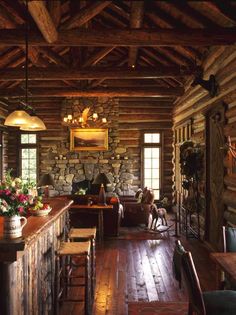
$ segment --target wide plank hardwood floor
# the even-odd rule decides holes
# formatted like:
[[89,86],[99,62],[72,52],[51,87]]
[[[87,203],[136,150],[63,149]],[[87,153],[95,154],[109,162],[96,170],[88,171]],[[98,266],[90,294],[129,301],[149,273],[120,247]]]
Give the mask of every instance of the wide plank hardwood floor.
[[[179,289],[178,284],[174,279],[172,272],[172,258],[175,238],[164,236],[159,240],[105,240],[102,246],[97,245],[96,254],[97,274],[96,291],[93,309],[93,315],[128,315],[128,301],[153,301],[157,300],[164,301],[186,301],[186,295],[183,289]],[[186,249],[193,251],[192,252],[203,290],[214,290],[214,283],[215,269],[214,264],[210,261],[208,252],[204,247],[202,243],[196,240],[185,241],[184,237],[182,241]],[[83,313],[79,304],[69,308],[62,307],[61,315],[79,315]]]

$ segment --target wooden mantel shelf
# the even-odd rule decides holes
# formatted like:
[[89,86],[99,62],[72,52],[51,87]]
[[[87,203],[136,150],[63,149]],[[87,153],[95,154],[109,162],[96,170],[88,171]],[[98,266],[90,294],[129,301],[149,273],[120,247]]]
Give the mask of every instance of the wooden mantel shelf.
[[15,261],[23,255],[28,246],[30,246],[37,238],[40,235],[46,230],[60,217],[62,213],[68,209],[73,202],[73,200],[69,200],[65,199],[52,199],[48,202],[52,208],[52,211],[47,216],[41,217],[32,216],[32,215],[27,218],[27,223],[22,232],[22,237],[14,240],[8,240],[3,238],[3,222],[4,218],[0,216],[0,262],[11,262]]

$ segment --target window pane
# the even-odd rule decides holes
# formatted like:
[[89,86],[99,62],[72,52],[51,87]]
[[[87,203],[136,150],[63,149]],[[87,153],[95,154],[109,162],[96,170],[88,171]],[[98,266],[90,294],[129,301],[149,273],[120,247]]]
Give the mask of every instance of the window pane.
[[144,148],[144,157],[147,158],[151,158],[152,156],[152,148]]
[[21,164],[22,174],[21,174],[23,181],[25,181],[29,180],[35,183],[36,183],[37,177],[37,158],[36,160],[37,153],[37,149],[35,148],[28,148],[26,149],[21,149],[21,155],[22,159],[21,160]]
[[[158,146],[146,147],[143,148],[144,152],[143,158],[144,156],[143,166],[144,164],[143,173],[143,178],[144,182],[143,183],[144,187],[147,187],[152,189],[155,190],[155,199],[159,199],[160,195],[160,182],[161,168],[160,170],[161,164],[160,160],[161,156],[161,149],[157,143]],[[150,135],[149,142],[151,137],[151,141],[160,141],[160,134],[152,134],[151,133],[147,135]]]
[[21,134],[21,143],[23,144],[27,144],[28,142],[28,134]]
[[153,179],[152,182],[152,188],[155,189],[159,189],[159,179]]
[[144,134],[144,143],[151,143],[152,141],[152,134]]
[[155,199],[160,199],[160,190],[154,190],[154,194],[155,198],[154,196]]
[[159,169],[152,169],[152,178],[158,179],[157,178],[159,179],[160,175],[160,173]]
[[151,188],[152,184],[151,186],[151,180],[149,179],[144,179],[144,187],[145,187]]
[[36,144],[36,134],[29,134],[29,143],[34,144]]
[[144,143],[160,143],[160,133],[145,133],[144,136]]
[[151,168],[152,164],[152,160],[150,159],[145,159],[144,164],[144,168]]
[[161,157],[160,156],[160,149],[158,148],[152,148],[152,157],[157,158]]
[[146,179],[151,178],[152,178],[152,170],[150,169],[145,169],[144,174],[144,178],[148,178]]

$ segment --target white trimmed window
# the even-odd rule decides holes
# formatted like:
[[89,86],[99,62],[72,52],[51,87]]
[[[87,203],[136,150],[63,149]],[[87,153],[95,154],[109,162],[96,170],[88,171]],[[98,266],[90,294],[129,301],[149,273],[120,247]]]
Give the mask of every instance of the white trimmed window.
[[37,150],[38,152],[37,145],[37,138],[36,134],[32,133],[28,134],[23,132],[20,136],[20,162],[21,176],[24,182],[28,180],[35,183],[37,182]]
[[153,190],[155,195],[155,199],[160,199],[161,181],[161,153],[162,155],[161,148],[161,134],[157,132],[145,132],[143,136],[142,160],[143,167],[142,172],[142,181],[143,187],[147,187]]

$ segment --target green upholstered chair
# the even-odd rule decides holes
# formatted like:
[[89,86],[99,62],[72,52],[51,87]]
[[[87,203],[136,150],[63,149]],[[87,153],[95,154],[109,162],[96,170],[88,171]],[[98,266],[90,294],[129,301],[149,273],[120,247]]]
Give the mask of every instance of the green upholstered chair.
[[188,315],[194,315],[192,314],[203,315],[236,315],[236,291],[228,290],[218,291],[214,291],[202,292],[197,274],[192,257],[191,252],[185,252],[182,257],[182,269],[184,277],[188,291],[189,299],[189,308]]

